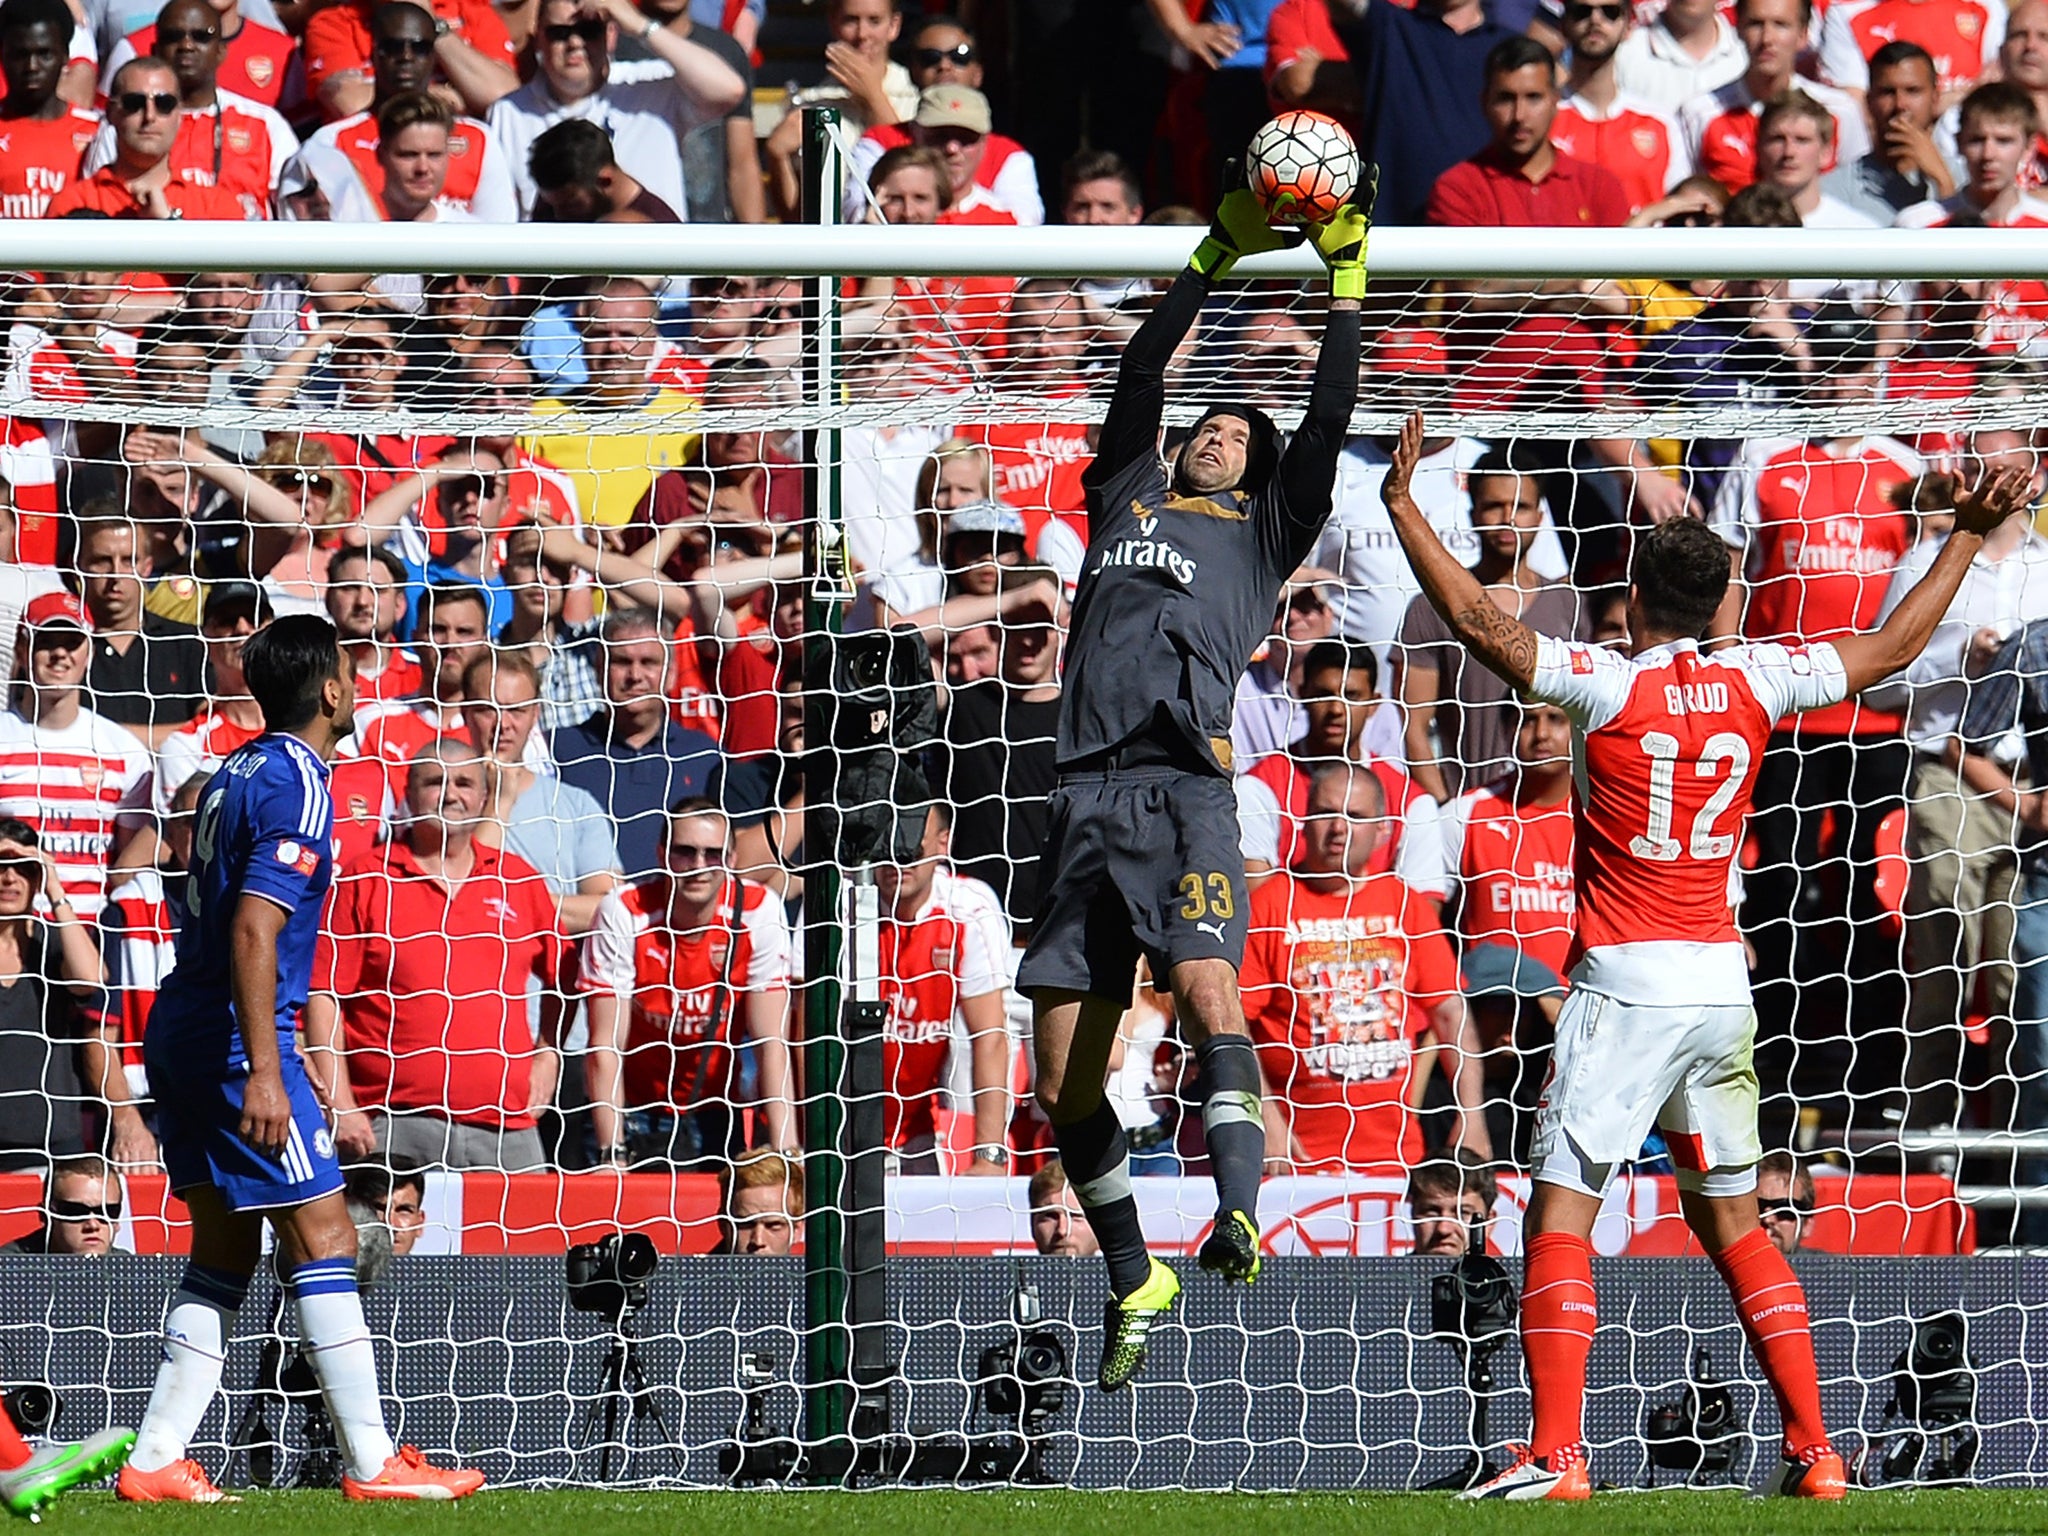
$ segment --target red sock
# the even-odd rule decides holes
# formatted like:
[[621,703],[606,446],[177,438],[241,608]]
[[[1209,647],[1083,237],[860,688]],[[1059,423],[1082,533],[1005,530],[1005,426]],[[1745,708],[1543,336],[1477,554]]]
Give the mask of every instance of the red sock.
[[11,1470],[24,1464],[31,1458],[32,1450],[16,1430],[10,1418],[4,1411],[0,1411],[0,1470]]
[[1587,1364],[1596,1324],[1595,1302],[1590,1268],[1591,1244],[1585,1239],[1569,1233],[1545,1233],[1530,1238],[1525,1248],[1524,1291],[1521,1312],[1521,1339],[1531,1385],[1533,1403],[1531,1449],[1539,1459],[1580,1442]]
[[1795,1454],[1827,1446],[1807,1307],[1801,1286],[1783,1256],[1760,1227],[1714,1257],[1714,1262],[1728,1287],[1751,1344],[1778,1401],[1786,1447]]

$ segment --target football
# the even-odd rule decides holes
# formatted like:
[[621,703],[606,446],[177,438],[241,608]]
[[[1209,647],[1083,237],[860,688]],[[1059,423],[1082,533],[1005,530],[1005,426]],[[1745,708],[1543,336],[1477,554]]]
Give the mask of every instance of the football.
[[1245,164],[1248,184],[1275,223],[1309,223],[1325,220],[1356,193],[1362,171],[1357,145],[1342,124],[1326,114],[1302,108],[1281,113],[1260,128],[1248,145]]

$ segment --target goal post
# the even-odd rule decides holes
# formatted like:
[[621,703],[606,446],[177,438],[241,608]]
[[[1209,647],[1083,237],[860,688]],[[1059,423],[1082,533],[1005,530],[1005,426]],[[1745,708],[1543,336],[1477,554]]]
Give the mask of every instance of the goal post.
[[[529,583],[583,622],[649,602],[692,626],[665,654],[672,715],[745,764],[773,760],[729,857],[782,911],[807,1212],[801,1260],[714,1256],[733,1236],[708,1164],[432,1173],[421,1261],[399,1263],[372,1309],[407,1421],[516,1479],[581,1481],[596,1325],[559,1301],[559,1253],[608,1229],[647,1230],[665,1254],[640,1339],[674,1427],[625,1415],[631,1480],[720,1482],[730,1446],[849,1447],[862,1398],[888,1406],[885,1471],[1030,1479],[991,1437],[1042,1449],[1035,1472],[1091,1486],[1404,1487],[1443,1472],[1470,1445],[1464,1379],[1429,1315],[1430,1262],[1403,1166],[1455,1138],[1462,1108],[1486,1125],[1497,1182],[1488,1246],[1518,1254],[1528,1119],[1541,1078],[1542,990],[1464,970],[1442,983],[1478,1019],[1486,1067],[1475,1105],[1384,1016],[1386,982],[1307,955],[1282,987],[1304,1001],[1303,1100],[1362,1128],[1278,1156],[1258,1213],[1277,1279],[1239,1299],[1197,1283],[1133,1399],[1101,1400],[1087,1387],[1103,1294],[1096,1260],[1039,1256],[1028,1184],[1051,1142],[1030,1101],[1028,1006],[1014,995],[1021,826],[1043,801],[953,763],[932,785],[953,821],[951,941],[928,940],[921,971],[843,914],[897,922],[876,875],[777,840],[817,826],[791,788],[832,758],[804,649],[893,620],[916,626],[952,704],[1000,669],[1019,631],[1053,631],[1085,550],[1085,512],[1069,503],[1129,336],[1198,238],[1198,230],[837,226],[829,124],[814,118],[805,197],[818,223],[791,227],[0,223],[0,264],[17,276],[0,417],[28,590],[81,576],[80,522],[136,520],[165,564],[147,590],[167,624],[201,619],[200,588],[247,575],[279,606],[325,604],[328,566],[367,509],[413,585],[479,582],[515,611],[505,563],[520,524],[569,525],[609,551],[658,548],[665,580],[537,560]],[[1497,692],[1457,713],[1456,662],[1428,630],[1376,499],[1389,439],[1414,409],[1430,423],[1430,517],[1463,557],[1540,577],[1587,640],[1613,630],[1630,532],[1675,509],[1700,512],[1728,539],[1752,608],[1799,624],[1823,597],[1867,625],[1981,460],[2039,455],[2048,374],[2048,231],[1382,230],[1370,238],[1365,367],[1331,527],[1256,662],[1244,767],[1329,727],[1408,787],[1387,818],[1396,864],[1459,949],[1554,942],[1569,926],[1569,863],[1522,870],[1459,861],[1479,836],[1468,799],[1522,751]],[[1966,1319],[1986,1476],[2048,1476],[2028,1427],[2043,1260],[2024,1254],[2048,1227],[2048,1126],[2036,1125],[2011,976],[2014,919],[2028,904],[2014,830],[1971,847],[2005,882],[1974,894],[1929,884],[1957,859],[1965,798],[1916,732],[1932,686],[1966,711],[2001,640],[2048,611],[2048,562],[1949,643],[1955,673],[1898,686],[1847,724],[1785,733],[1765,809],[1738,859],[1745,928],[1757,942],[1765,1143],[1813,1172],[1772,1210],[1804,1232],[1830,1415],[1879,1457],[1959,1430],[1884,1405],[1930,1318]],[[1650,1480],[1649,1410],[1684,1397],[1702,1344],[1739,1407],[1744,1446],[1768,1455],[1775,1419],[1729,1313],[1696,1305],[1667,1157],[1648,1146],[1603,1213],[1593,1440],[1603,1476]],[[1311,250],[1246,259],[1213,297],[1168,377],[1169,431],[1219,396],[1256,401],[1287,429],[1302,411],[1327,299]],[[1214,1207],[1170,1007],[1138,997],[1110,1094],[1141,1152],[1140,1210],[1156,1252],[1191,1258]],[[38,1269],[23,1307],[0,1312],[7,1369],[132,1416],[146,1387],[147,1285],[80,1297]],[[592,408],[575,304],[549,282],[637,279],[657,302],[644,408]],[[758,1048],[677,1024],[625,1047],[694,1064],[730,1046],[732,1102],[757,1142],[770,1115]],[[1305,812],[1284,772],[1239,796],[1246,858],[1284,881]],[[159,1176],[130,1172],[123,1241],[149,1256],[180,1249]],[[1767,358],[1690,344],[1732,283],[1769,287],[1734,327],[1744,343],[1800,336]],[[1329,640],[1341,680],[1369,652],[1377,697],[1314,700],[1289,666]],[[1515,513],[1473,507],[1488,474],[1530,480],[1542,514],[1507,553],[1486,535]],[[1003,1176],[969,1177],[980,1097],[1006,1103]],[[1002,1072],[977,1058],[970,975],[1001,996]],[[621,1109],[636,1138],[675,1115],[628,1060]],[[1816,476],[1815,443],[1839,475],[1826,504],[1759,488],[1771,473]],[[1512,1348],[1498,1360],[1493,1444],[1518,1431],[1523,1406]],[[871,1076],[854,1071],[846,1005],[882,1003]],[[802,572],[721,584],[720,564],[782,551]],[[369,847],[407,833],[383,799],[348,812]],[[853,1130],[856,1120],[896,1131],[885,1183]],[[1064,1350],[1063,1396],[1027,1371],[1033,1342]],[[1047,757],[1043,684],[1028,719],[1007,745]],[[950,1013],[914,1019],[901,1000],[936,975]],[[605,805],[626,877],[662,873],[624,850],[630,817]],[[565,646],[513,634],[558,685]],[[1927,925],[1963,902],[1975,949]],[[474,1050],[418,1041],[392,1052],[401,1065]],[[89,1131],[110,1114],[85,1082],[70,1092]],[[391,350],[388,378],[349,337],[367,329]],[[952,514],[971,505],[962,561],[946,562]],[[1418,1113],[1377,1090],[1416,1072]],[[25,1182],[0,1198],[15,1217],[44,1199]],[[271,400],[261,385],[289,366],[304,383]],[[766,960],[735,1000],[779,986]]]

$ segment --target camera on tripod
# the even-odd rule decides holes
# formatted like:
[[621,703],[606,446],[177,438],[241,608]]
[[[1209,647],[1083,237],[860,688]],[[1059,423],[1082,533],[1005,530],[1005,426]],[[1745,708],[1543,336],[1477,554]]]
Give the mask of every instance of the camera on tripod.
[[1729,1386],[1714,1379],[1709,1351],[1701,1347],[1693,1357],[1691,1376],[1677,1400],[1651,1408],[1645,1430],[1651,1466],[1685,1473],[1688,1486],[1741,1482],[1746,1473],[1749,1444],[1745,1425]]
[[1027,1441],[1044,1436],[1067,1403],[1071,1370],[1069,1354],[1059,1335],[1049,1328],[1035,1328],[1013,1341],[995,1345],[981,1352],[978,1363],[979,1389],[982,1408],[991,1418],[1013,1420]]
[[938,712],[928,647],[917,630],[904,629],[822,637],[826,643],[810,647],[806,679],[806,744],[813,749],[805,765],[811,814],[822,818],[821,856],[847,867],[916,861],[932,792],[916,758],[938,735]]
[[1465,1384],[1470,1399],[1469,1450],[1460,1468],[1423,1486],[1426,1490],[1461,1491],[1478,1486],[1501,1470],[1486,1458],[1488,1402],[1495,1389],[1492,1358],[1514,1334],[1518,1313],[1518,1299],[1508,1271],[1499,1260],[1485,1252],[1485,1223],[1476,1221],[1470,1225],[1466,1252],[1447,1270],[1434,1275],[1430,1280],[1431,1335],[1448,1341],[1464,1366]]
[[638,1311],[649,1301],[651,1280],[658,1266],[658,1254],[652,1239],[644,1234],[612,1232],[591,1243],[570,1246],[565,1256],[565,1288],[572,1309],[618,1319]]
[[1915,1322],[1908,1344],[1893,1364],[1893,1395],[1885,1412],[1910,1421],[1910,1426],[1894,1436],[1876,1436],[1857,1456],[1853,1476],[1865,1487],[1904,1482],[1927,1486],[1968,1484],[1982,1446],[1975,1420],[1977,1364],[1968,1349],[1968,1326],[1965,1314],[1951,1311]]

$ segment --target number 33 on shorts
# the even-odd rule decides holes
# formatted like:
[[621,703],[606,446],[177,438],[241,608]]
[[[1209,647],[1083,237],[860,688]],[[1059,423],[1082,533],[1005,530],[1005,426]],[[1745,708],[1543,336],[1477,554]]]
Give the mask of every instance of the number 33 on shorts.
[[1211,872],[1205,875],[1191,872],[1182,876],[1178,883],[1178,893],[1181,899],[1178,915],[1184,920],[1198,922],[1207,916],[1226,921],[1236,914],[1230,877],[1220,872]]

